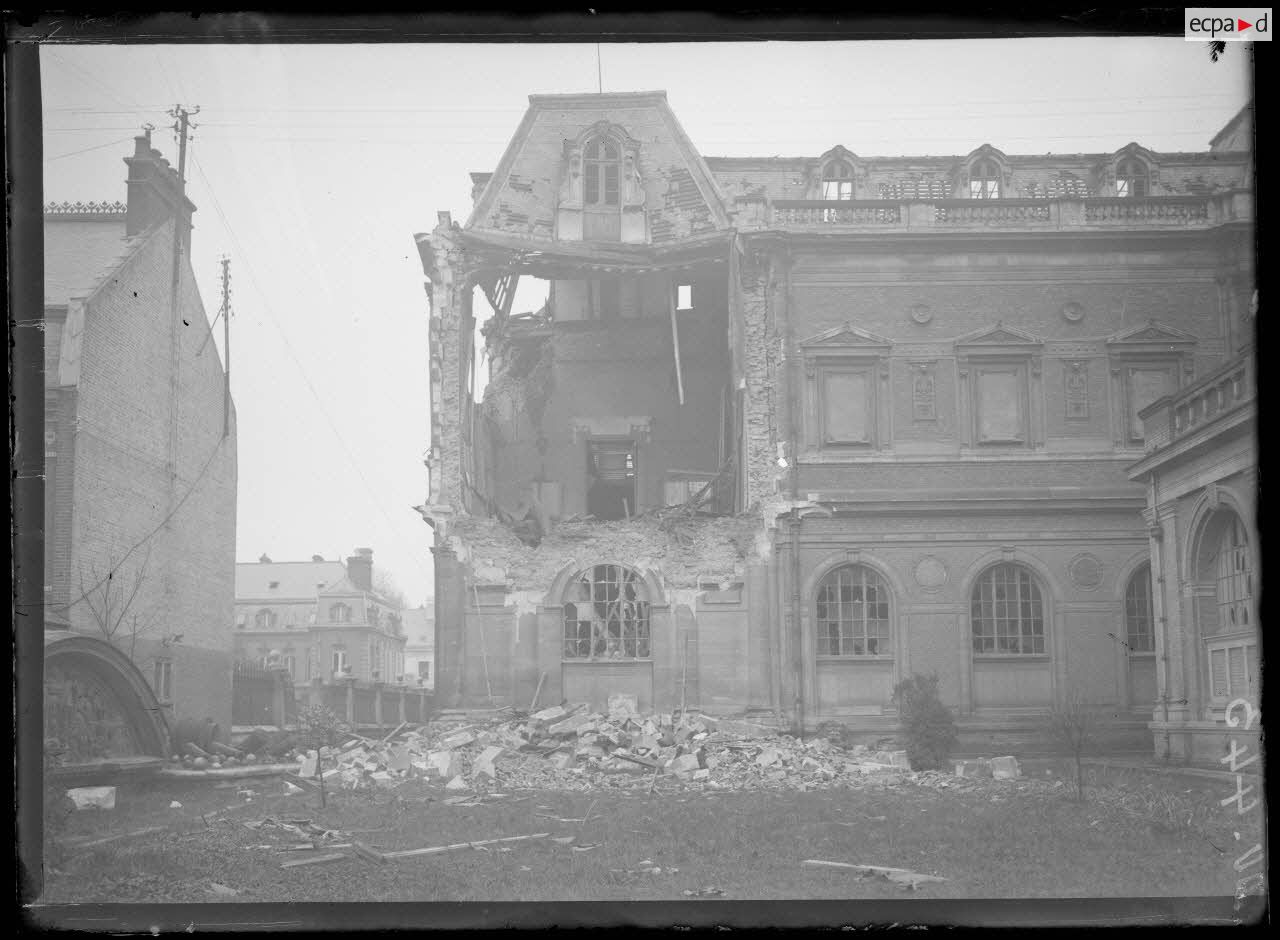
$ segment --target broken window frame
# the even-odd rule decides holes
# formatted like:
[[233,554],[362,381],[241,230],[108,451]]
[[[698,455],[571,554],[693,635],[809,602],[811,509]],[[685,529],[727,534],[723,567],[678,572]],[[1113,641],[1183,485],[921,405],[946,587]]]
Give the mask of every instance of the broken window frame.
[[873,568],[864,564],[843,564],[827,572],[819,582],[814,598],[815,648],[817,656],[822,659],[891,659],[893,655],[892,596],[885,579]]
[[583,190],[584,206],[620,208],[621,178],[623,151],[622,143],[607,133],[593,137],[583,148]]
[[[587,479],[599,482],[611,489],[625,490],[629,485],[629,494],[623,497],[627,503],[622,515],[614,517],[603,517],[596,514],[597,519],[608,521],[617,521],[637,514],[639,510],[637,505],[639,491],[638,444],[633,438],[593,437],[586,441],[586,467]],[[614,486],[605,474],[618,472],[611,470],[601,471],[597,458],[597,453],[621,453],[624,447],[631,466],[625,466],[622,472],[630,483]],[[589,483],[584,492],[587,511],[591,512],[590,494],[592,488]]]
[[973,163],[970,170],[969,185],[969,198],[974,199],[1001,199],[1001,169],[999,164],[994,158],[980,158]]
[[841,160],[832,160],[825,165],[822,173],[820,191],[820,197],[822,201],[848,201],[854,199],[854,171],[847,161]]
[[562,660],[566,662],[631,662],[652,660],[651,627],[649,592],[638,572],[617,564],[604,563],[595,565],[576,575],[570,582],[563,607],[562,638]]
[[1150,195],[1150,173],[1145,163],[1136,157],[1130,157],[1118,161],[1116,172],[1116,196],[1122,198],[1143,198]]

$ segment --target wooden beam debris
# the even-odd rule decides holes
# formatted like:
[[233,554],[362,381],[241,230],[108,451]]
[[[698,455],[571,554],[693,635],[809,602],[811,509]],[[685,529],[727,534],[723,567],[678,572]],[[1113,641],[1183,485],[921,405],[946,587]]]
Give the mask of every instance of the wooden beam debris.
[[280,867],[284,869],[348,859],[351,856],[341,853],[334,853],[312,857],[296,859],[283,862]]
[[494,844],[544,838],[549,837],[550,833],[545,832],[534,834],[458,843],[442,846],[424,848],[381,853],[385,859],[398,859],[437,854],[468,848],[475,848]]

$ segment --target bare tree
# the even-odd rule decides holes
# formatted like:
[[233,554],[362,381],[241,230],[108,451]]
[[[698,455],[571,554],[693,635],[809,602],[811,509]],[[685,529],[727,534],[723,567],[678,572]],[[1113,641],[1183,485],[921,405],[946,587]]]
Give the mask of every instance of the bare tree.
[[383,570],[376,570],[372,579],[374,591],[398,610],[404,610],[410,606],[406,597],[403,592],[390,574]]
[[84,571],[80,572],[82,599],[88,608],[95,624],[104,638],[134,660],[138,639],[155,628],[158,622],[157,612],[142,607],[139,599],[147,582],[150,553],[149,546],[147,552],[130,572],[108,559],[105,575],[100,574],[97,565],[91,563],[87,580]]
[[1073,759],[1075,767],[1076,797],[1078,801],[1084,801],[1083,757],[1093,746],[1098,724],[1097,712],[1087,705],[1079,688],[1071,687],[1067,692],[1062,702],[1054,707],[1049,719],[1049,736],[1069,753]]

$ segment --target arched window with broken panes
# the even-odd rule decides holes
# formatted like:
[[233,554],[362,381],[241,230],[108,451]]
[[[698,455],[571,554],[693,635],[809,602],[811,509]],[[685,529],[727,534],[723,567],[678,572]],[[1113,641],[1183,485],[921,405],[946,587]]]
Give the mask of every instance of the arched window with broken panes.
[[850,200],[854,199],[854,176],[852,168],[846,160],[832,160],[823,167],[821,186],[821,198],[825,201]]
[[890,595],[887,585],[878,573],[866,565],[843,565],[827,573],[819,584],[816,597],[816,652],[819,657],[849,657],[884,656],[891,654],[890,611]]
[[1147,196],[1149,191],[1149,172],[1144,162],[1134,156],[1119,161],[1117,166],[1116,179],[1116,194],[1120,197],[1130,197],[1139,198]]
[[641,576],[635,570],[614,564],[599,564],[587,569],[569,582],[567,597],[563,607],[563,640],[562,655],[565,660],[629,660],[650,658],[650,606],[648,592]]
[[1021,564],[1004,563],[995,565],[985,571],[974,586],[971,601],[971,622],[973,651],[975,655],[1044,655],[1046,651],[1044,605],[1040,588],[1033,573]]
[[982,158],[975,161],[971,166],[969,188],[970,198],[997,199],[1001,197],[1001,186],[1000,182],[1001,174],[999,163],[995,159],[987,158]]

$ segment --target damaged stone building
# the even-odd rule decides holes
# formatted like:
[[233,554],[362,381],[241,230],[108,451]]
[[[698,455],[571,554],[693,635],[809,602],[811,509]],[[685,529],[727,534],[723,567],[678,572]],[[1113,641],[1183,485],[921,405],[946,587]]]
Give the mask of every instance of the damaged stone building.
[[[988,144],[954,157],[864,157],[842,146],[801,158],[702,157],[659,92],[536,96],[497,167],[473,176],[474,208],[465,226],[441,212],[435,230],[417,236],[430,306],[431,445],[425,518],[435,535],[437,699],[445,707],[605,700],[613,691],[635,694],[642,708],[766,713],[799,728],[834,719],[871,734],[896,728],[893,685],[913,673],[937,673],[943,697],[971,732],[1028,725],[1071,694],[1085,697],[1140,743],[1163,696],[1195,699],[1185,721],[1221,722],[1225,700],[1210,686],[1207,621],[1171,660],[1153,602],[1148,484],[1126,472],[1145,455],[1148,408],[1248,351],[1252,326],[1252,162],[1247,131],[1201,153],[1158,153],[1132,142],[1110,153],[1018,156]],[[540,310],[516,311],[516,287],[534,280],[546,293]],[[1256,547],[1252,515],[1241,509],[1239,537]],[[1224,481],[1250,506],[1250,479]]]

